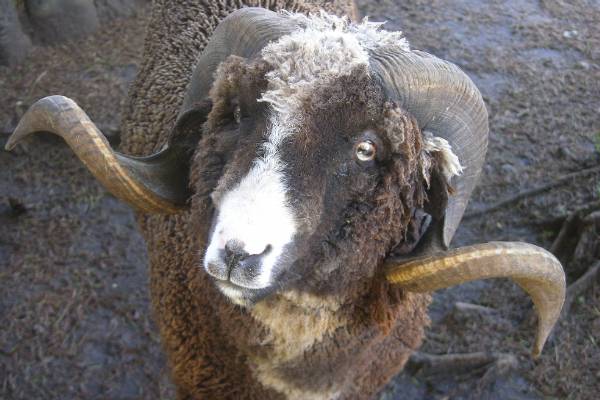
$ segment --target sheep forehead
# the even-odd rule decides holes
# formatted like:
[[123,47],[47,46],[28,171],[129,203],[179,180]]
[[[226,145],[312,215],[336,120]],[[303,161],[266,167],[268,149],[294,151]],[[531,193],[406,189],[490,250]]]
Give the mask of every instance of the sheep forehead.
[[401,32],[391,32],[380,30],[382,23],[373,23],[365,19],[359,24],[350,23],[346,17],[339,17],[321,12],[320,14],[306,16],[302,14],[283,13],[289,18],[300,25],[299,29],[266,46],[261,53],[262,59],[275,68],[266,75],[268,85],[260,100],[271,104],[274,110],[288,117],[298,110],[301,102],[315,87],[333,79],[349,75],[358,68],[368,69],[369,61],[369,51],[381,47],[393,47],[403,51],[410,51],[408,43]]

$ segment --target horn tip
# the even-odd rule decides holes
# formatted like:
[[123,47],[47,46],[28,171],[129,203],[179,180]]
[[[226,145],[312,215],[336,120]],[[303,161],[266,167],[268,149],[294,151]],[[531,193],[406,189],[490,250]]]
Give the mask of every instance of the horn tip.
[[536,359],[540,356],[542,352],[550,332],[548,331],[541,331],[537,333],[533,347],[531,353],[533,358]]
[[17,133],[16,129],[9,137],[4,147],[5,150],[8,151],[12,151],[18,142],[20,140],[17,138],[16,131]]
[[543,349],[543,343],[541,346],[535,345],[532,350],[531,353],[532,358],[534,359],[538,359]]
[[12,133],[8,138],[4,148],[7,151],[12,151],[21,140],[30,133],[33,133],[27,131],[29,130],[23,126],[27,125],[25,121],[25,116],[23,116]]

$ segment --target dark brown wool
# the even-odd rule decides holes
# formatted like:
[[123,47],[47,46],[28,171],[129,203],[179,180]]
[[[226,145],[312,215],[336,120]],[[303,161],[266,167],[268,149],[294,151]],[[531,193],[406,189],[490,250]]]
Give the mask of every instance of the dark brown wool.
[[[240,90],[238,76],[258,77],[244,80],[249,85],[263,86],[264,65],[247,66],[240,60],[230,59],[211,94],[214,104],[192,165],[191,182],[194,192],[190,210],[177,215],[139,215],[138,220],[147,243],[150,259],[150,285],[153,308],[179,397],[183,399],[285,399],[281,392],[300,398],[316,398],[337,395],[343,399],[371,398],[396,374],[401,371],[412,350],[420,345],[428,320],[426,312],[429,296],[405,293],[388,285],[378,267],[391,249],[402,241],[414,208],[424,205],[426,191],[421,169],[421,136],[416,123],[393,104],[378,102],[378,116],[384,108],[384,118],[377,128],[393,146],[394,155],[387,167],[388,171],[374,189],[377,194],[346,214],[347,227],[336,232],[335,245],[314,250],[314,261],[331,267],[325,273],[330,286],[323,286],[323,274],[285,294],[278,294],[261,301],[251,313],[231,304],[217,290],[200,266],[201,253],[205,249],[212,213],[209,196],[222,172],[222,154],[227,143],[210,135],[211,131],[224,128],[218,115],[231,112],[230,92]],[[322,8],[338,14],[354,14],[354,4],[346,0],[329,2],[313,1],[177,1],[155,0],[146,42],[143,65],[132,89],[124,120],[121,152],[137,155],[150,154],[168,141],[196,59],[219,21],[241,5],[262,6],[275,10],[306,12]],[[355,81],[328,90],[347,93],[347,85],[362,85],[366,78],[354,75]]]

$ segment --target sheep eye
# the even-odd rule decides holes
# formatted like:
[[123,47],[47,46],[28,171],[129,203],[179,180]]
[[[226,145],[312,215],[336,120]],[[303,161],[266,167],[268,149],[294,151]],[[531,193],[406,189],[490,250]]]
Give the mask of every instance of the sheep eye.
[[356,145],[355,149],[355,153],[358,160],[363,162],[370,161],[374,159],[376,155],[376,147],[374,143],[370,140],[366,140],[361,142]]
[[237,124],[240,124],[241,118],[241,110],[239,105],[237,105],[234,109],[233,113],[234,119]]

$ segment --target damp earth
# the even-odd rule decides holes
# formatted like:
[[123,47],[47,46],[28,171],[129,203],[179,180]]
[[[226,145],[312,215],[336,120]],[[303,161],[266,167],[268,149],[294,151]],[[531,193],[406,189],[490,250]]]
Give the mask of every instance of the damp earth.
[[[149,309],[146,246],[136,230],[133,212],[102,189],[60,140],[42,134],[10,153],[0,150],[0,399],[105,398],[117,399],[172,398],[174,393]],[[550,248],[569,216],[587,206],[591,214],[600,196],[600,172],[580,174],[600,165],[600,3],[594,0],[423,1],[358,0],[359,11],[374,21],[386,21],[386,29],[403,31],[413,46],[458,64],[479,86],[490,114],[490,144],[485,169],[454,242],[454,246],[494,240],[522,240]],[[535,327],[530,300],[517,286],[506,280],[492,280],[463,285],[436,293],[430,311],[432,323],[421,351],[433,354],[477,352],[495,353],[500,361],[461,371],[429,372],[413,364],[381,393],[380,399],[593,399],[600,391],[600,284],[577,293],[541,357],[533,360],[529,355]],[[0,142],[2,146],[27,106],[46,94],[61,94],[74,98],[107,135],[113,146],[118,146],[120,113],[140,62],[149,9],[141,8],[136,16],[112,21],[84,40],[45,47],[35,45],[22,64],[0,68]],[[599,224],[588,223],[570,233],[575,246],[585,233],[587,250],[564,256],[569,283],[577,281],[598,258]],[[530,193],[484,213],[495,203],[521,193]],[[527,192],[543,185],[552,185],[549,190]],[[560,179],[574,172],[573,179]]]

